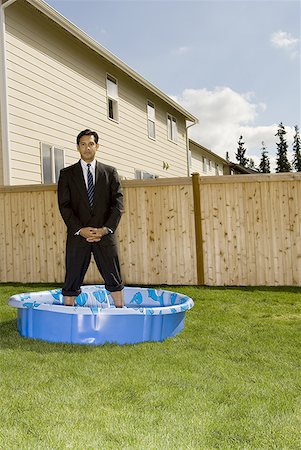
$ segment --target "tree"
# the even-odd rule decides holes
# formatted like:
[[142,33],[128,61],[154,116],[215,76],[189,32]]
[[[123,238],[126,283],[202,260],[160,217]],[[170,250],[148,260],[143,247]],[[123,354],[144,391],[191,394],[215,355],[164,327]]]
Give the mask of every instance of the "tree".
[[299,129],[297,125],[293,128],[295,129],[295,133],[294,137],[293,146],[294,157],[292,165],[296,171],[297,172],[301,172],[301,144],[299,130]]
[[257,170],[255,164],[254,160],[251,158],[250,157],[248,164],[247,168],[248,166],[248,168],[253,170]]
[[237,162],[244,167],[246,167],[248,163],[249,159],[245,157],[246,149],[244,146],[243,138],[244,137],[240,136],[238,143],[237,153],[235,154]]
[[288,145],[285,138],[286,133],[284,125],[281,122],[278,127],[278,130],[275,136],[279,136],[279,141],[280,142],[276,143],[277,147],[276,171],[277,172],[287,172],[291,171],[291,166],[288,160],[287,153],[288,149]]
[[261,158],[259,166],[259,171],[262,173],[270,173],[270,163],[268,155],[268,150],[267,152],[266,147],[264,141],[262,141],[262,147]]

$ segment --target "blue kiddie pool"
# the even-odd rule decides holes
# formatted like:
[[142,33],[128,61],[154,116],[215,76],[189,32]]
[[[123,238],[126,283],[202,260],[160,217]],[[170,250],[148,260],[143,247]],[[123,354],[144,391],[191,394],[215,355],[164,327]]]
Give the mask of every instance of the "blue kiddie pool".
[[162,341],[179,333],[184,327],[185,312],[193,307],[193,300],[186,296],[175,292],[136,287],[124,287],[125,308],[115,308],[114,304],[109,292],[101,285],[82,286],[82,292],[76,299],[76,306],[72,307],[63,305],[63,297],[60,289],[38,292],[27,293],[11,296],[8,304],[18,309],[17,327],[21,336],[53,342],[100,345],[105,343],[130,344],[148,341]]

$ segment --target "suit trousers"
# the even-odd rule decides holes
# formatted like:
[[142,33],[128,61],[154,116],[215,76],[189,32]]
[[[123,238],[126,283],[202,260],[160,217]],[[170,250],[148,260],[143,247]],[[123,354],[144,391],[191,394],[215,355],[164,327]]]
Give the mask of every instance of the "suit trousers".
[[105,282],[105,288],[110,292],[121,291],[124,287],[120,273],[120,268],[117,248],[116,244],[102,245],[97,242],[93,243],[89,243],[79,236],[67,236],[66,253],[66,273],[64,285],[61,293],[65,296],[78,296],[81,292],[80,288],[82,284],[90,263],[92,252],[98,269]]

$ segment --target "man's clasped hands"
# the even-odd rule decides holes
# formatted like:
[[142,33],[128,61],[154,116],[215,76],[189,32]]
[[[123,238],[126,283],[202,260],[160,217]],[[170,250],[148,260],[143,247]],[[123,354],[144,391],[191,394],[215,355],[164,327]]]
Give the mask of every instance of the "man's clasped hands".
[[102,238],[104,236],[108,234],[108,231],[106,227],[98,228],[88,227],[84,227],[79,230],[80,237],[81,236],[86,239],[87,242],[99,242]]

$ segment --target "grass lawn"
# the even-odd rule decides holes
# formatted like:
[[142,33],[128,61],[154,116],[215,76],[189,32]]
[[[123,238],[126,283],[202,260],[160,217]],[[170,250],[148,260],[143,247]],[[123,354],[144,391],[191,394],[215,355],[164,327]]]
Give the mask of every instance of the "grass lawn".
[[16,310],[7,306],[7,299],[15,293],[48,289],[45,285],[24,286],[4,284],[0,286],[1,330],[0,449],[148,449],[301,449],[301,288],[219,288],[169,287],[194,298],[195,306],[186,316],[184,332],[161,343],[147,343],[123,346],[107,345],[99,347],[48,343],[19,337],[16,327]]

